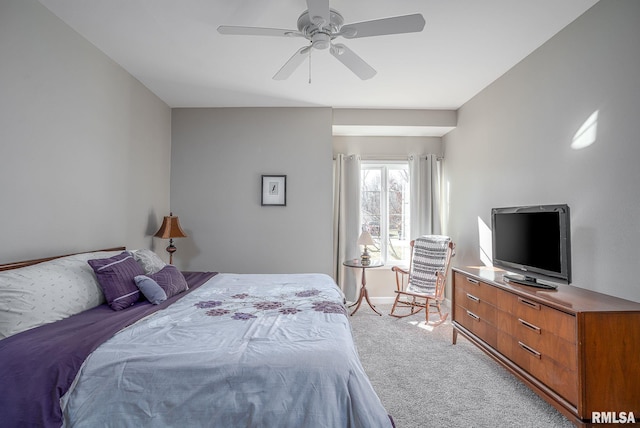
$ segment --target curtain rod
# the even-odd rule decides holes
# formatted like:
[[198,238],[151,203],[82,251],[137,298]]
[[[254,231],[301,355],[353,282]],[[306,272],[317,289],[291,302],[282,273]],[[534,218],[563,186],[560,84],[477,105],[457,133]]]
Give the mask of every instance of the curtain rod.
[[[407,160],[413,155],[357,155],[355,156],[360,156],[360,159],[366,161],[370,160],[379,161],[398,161]],[[436,159],[439,161],[444,159],[444,156],[440,155],[436,155]],[[421,156],[434,155],[436,154],[426,154]],[[333,157],[334,161],[336,158],[334,155]],[[346,156],[350,156],[350,154]]]

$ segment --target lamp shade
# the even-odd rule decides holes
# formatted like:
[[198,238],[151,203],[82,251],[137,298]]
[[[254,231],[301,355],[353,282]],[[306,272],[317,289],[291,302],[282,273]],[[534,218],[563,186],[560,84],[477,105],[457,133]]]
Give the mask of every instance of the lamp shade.
[[163,222],[160,228],[154,236],[165,239],[174,238],[180,238],[187,237],[186,233],[182,229],[180,225],[178,216],[174,216],[171,212],[170,215],[164,217]]
[[375,245],[373,240],[372,237],[368,231],[362,231],[362,232],[360,236],[357,241],[358,246],[359,245]]

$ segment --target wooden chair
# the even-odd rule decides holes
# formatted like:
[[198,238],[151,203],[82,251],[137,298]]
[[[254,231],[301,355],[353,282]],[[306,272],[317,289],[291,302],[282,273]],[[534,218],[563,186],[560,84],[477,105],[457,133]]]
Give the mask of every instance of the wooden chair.
[[[440,306],[444,298],[444,291],[451,258],[454,254],[455,245],[448,236],[436,235],[424,235],[411,242],[411,254],[409,271],[395,266],[391,269],[396,273],[396,298],[389,315],[400,318],[412,315],[425,308],[425,319],[427,324],[437,326],[446,320],[448,313],[443,314]],[[436,322],[430,322],[429,315],[436,312],[440,316]],[[409,308],[409,313],[399,314],[395,311]],[[430,311],[433,307],[437,311]]]

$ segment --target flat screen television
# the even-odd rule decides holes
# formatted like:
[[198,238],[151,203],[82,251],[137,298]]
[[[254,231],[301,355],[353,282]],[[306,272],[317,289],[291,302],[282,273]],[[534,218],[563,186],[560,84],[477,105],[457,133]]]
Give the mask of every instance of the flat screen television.
[[540,283],[538,279],[554,282],[571,283],[571,275],[570,210],[568,205],[558,205],[528,206],[503,208],[493,208],[491,212],[493,256],[494,265],[514,273],[505,275],[505,280],[545,288],[555,288],[554,284]]

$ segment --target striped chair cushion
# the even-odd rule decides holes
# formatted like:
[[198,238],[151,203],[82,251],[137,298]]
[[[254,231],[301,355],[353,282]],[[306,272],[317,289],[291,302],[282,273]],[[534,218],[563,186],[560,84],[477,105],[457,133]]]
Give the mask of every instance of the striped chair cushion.
[[407,291],[415,293],[430,294],[434,294],[436,285],[437,273],[439,271],[443,272],[445,267],[447,251],[450,240],[449,236],[433,235],[425,235],[416,239],[414,245],[409,283],[407,287]]

